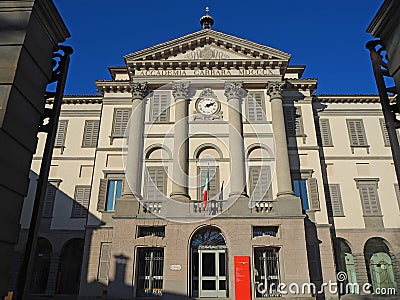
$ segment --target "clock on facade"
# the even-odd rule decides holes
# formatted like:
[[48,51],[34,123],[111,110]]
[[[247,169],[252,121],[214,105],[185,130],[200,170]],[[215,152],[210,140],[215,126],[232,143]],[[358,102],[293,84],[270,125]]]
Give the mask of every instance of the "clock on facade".
[[208,115],[208,116],[216,114],[220,109],[220,103],[217,98],[215,94],[213,93],[211,89],[207,88],[203,90],[203,91],[200,95],[195,104],[197,112],[198,112],[204,115]]

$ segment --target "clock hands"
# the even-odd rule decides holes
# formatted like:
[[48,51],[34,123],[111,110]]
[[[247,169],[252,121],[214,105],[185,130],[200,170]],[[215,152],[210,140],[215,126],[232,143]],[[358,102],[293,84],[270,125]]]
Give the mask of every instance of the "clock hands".
[[214,105],[216,103],[214,102],[210,102],[207,104],[205,104],[205,108],[206,106],[207,108]]

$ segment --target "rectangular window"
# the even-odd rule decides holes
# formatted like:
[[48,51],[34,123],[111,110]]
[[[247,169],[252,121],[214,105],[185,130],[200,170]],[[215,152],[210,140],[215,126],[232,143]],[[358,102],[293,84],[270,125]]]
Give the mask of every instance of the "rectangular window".
[[44,204],[42,212],[42,217],[45,218],[52,218],[53,210],[57,189],[53,184],[49,183],[47,185],[46,195],[44,200]]
[[105,211],[114,211],[115,209],[115,205],[116,199],[120,198],[122,195],[122,186],[123,181],[121,180],[111,180],[111,179],[107,181],[107,194],[105,206]]
[[320,131],[321,136],[322,146],[333,146],[333,142],[332,139],[330,126],[329,119],[319,119]]
[[97,142],[98,138],[100,121],[96,120],[86,120],[85,123],[84,133],[83,138],[82,147],[86,148],[95,147],[97,146]]
[[153,122],[168,122],[169,120],[169,109],[168,109],[170,102],[170,93],[154,93],[154,94],[151,100],[150,117],[150,121]]
[[348,134],[349,134],[350,144],[351,147],[360,147],[364,146],[364,147],[368,146],[367,140],[364,127],[363,120],[359,119],[354,119],[356,120],[347,120]]
[[277,289],[280,282],[279,254],[279,248],[273,247],[255,247],[253,255],[254,261],[254,280],[256,287],[259,286],[263,289],[255,289],[256,297],[281,297]]
[[249,122],[265,121],[265,112],[264,101],[263,92],[249,92],[246,101],[247,114],[247,118]]
[[253,201],[266,200],[272,200],[273,198],[271,180],[272,180],[271,175],[270,166],[249,166],[249,179],[250,187],[249,192]]
[[90,186],[76,186],[75,189],[74,201],[73,203],[71,215],[72,218],[86,218],[88,213],[88,209],[90,196]]
[[384,142],[384,146],[386,147],[390,147],[390,142],[388,132],[385,121],[384,119],[379,119],[381,129],[382,133],[383,140]]
[[207,172],[208,169],[209,171],[209,200],[214,199],[218,200],[216,196],[219,195],[220,191],[219,180],[219,167],[215,166],[200,166],[202,167],[198,167],[198,200],[202,200],[203,198],[203,193],[205,184],[205,180]]
[[164,198],[164,195],[166,195],[167,189],[167,175],[166,171],[163,166],[149,166],[145,169],[147,170],[146,179],[146,200],[151,201],[158,201]]
[[286,127],[287,135],[290,136],[303,136],[304,134],[303,123],[302,118],[301,107],[288,106],[284,106],[284,115],[286,123]]
[[358,182],[357,186],[358,186],[364,214],[364,216],[377,216],[381,215],[381,211],[378,194],[377,189],[377,182],[364,182],[362,183]]
[[57,148],[64,148],[65,146],[65,142],[68,124],[68,120],[60,120],[58,126],[55,141],[54,147]]
[[99,282],[107,285],[108,284],[109,276],[109,272],[111,253],[111,245],[113,244],[106,242],[108,243],[101,243],[100,256],[99,260],[98,275],[98,280]]
[[138,229],[138,237],[152,236],[165,237],[165,226],[139,226]]
[[329,193],[327,194],[328,202],[328,210],[329,208],[329,201],[331,207],[330,214],[334,216],[335,217],[340,217],[344,216],[344,212],[343,208],[341,195],[340,186],[339,184],[330,184],[328,185]]
[[307,181],[305,180],[294,180],[293,183],[293,185],[295,196],[300,197],[302,203],[302,207],[304,211],[309,210],[308,196],[307,191]]
[[114,111],[113,125],[112,132],[112,138],[119,138],[124,137],[125,131],[126,130],[130,115],[130,109],[128,108],[115,108]]
[[137,290],[137,297],[161,297],[163,290],[163,279],[164,257],[164,248],[138,248],[137,261],[136,259],[137,271],[137,281],[138,285]]
[[253,226],[253,239],[254,237],[267,236],[271,236],[276,237],[278,232],[279,227],[277,226]]

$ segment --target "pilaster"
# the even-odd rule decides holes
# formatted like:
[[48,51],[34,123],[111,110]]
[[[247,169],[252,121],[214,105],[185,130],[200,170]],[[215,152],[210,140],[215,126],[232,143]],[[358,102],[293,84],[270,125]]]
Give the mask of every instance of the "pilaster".
[[242,196],[247,197],[246,186],[245,152],[243,134],[242,109],[241,111],[243,93],[242,84],[241,82],[225,82],[225,93],[228,103],[229,129],[229,143],[231,163],[231,173],[235,175],[230,177],[230,183],[231,191],[229,196]]
[[188,193],[188,176],[189,164],[188,159],[189,155],[188,124],[189,82],[175,82],[172,87],[172,93],[175,99],[175,114],[174,137],[173,169],[173,183],[171,197],[177,201],[186,202],[190,200],[190,197]]

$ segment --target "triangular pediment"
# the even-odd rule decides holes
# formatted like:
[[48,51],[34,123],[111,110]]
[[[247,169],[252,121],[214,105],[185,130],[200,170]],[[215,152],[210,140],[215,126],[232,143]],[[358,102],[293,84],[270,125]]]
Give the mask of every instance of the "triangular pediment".
[[163,43],[141,50],[137,51],[125,56],[125,60],[128,64],[140,61],[177,61],[216,60],[264,60],[287,61],[290,59],[290,55],[282,51],[257,43],[213,30],[209,29],[204,29]]

